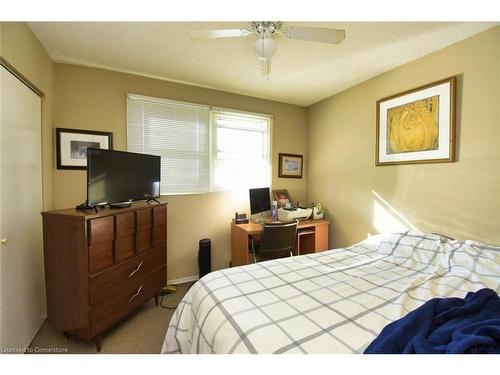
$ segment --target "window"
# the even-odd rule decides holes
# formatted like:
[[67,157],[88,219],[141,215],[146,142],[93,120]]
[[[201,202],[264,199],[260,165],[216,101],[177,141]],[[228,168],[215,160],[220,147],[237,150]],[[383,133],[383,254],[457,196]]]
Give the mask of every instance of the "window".
[[270,117],[243,114],[239,113],[222,111],[213,111],[212,115],[213,143],[213,190],[217,191],[226,190],[234,190],[242,188],[270,186]]
[[209,107],[129,94],[127,100],[127,151],[157,155],[161,156],[161,178],[160,191],[162,195],[169,194],[201,193],[210,191],[210,155],[209,132],[209,120],[210,116]]
[[211,191],[223,191],[254,187],[270,186],[270,145],[271,117],[267,116],[211,109],[206,106],[129,94],[127,100],[128,151],[157,155],[161,155],[161,181],[160,190],[162,195],[171,194],[205,193]]

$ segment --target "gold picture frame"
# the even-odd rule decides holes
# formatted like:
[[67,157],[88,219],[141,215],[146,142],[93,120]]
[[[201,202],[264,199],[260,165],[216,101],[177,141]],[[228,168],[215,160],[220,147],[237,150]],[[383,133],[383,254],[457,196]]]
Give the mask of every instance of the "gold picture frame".
[[286,207],[286,203],[290,203],[290,207],[294,207],[294,204],[292,199],[290,195],[286,189],[278,189],[272,191],[273,195],[273,200],[277,201],[278,207],[278,208],[282,208]]
[[455,161],[455,103],[456,77],[451,77],[412,89],[377,101],[376,153],[375,162],[376,166],[387,165],[423,163],[450,162]]

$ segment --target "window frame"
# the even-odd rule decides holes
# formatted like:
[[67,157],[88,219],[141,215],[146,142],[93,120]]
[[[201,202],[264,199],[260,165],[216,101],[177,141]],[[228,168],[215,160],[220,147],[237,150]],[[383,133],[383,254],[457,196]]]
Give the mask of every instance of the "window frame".
[[194,103],[163,98],[131,93],[126,93],[126,126],[127,130],[126,139],[126,148],[128,152],[136,152],[134,151],[130,151],[128,147],[129,143],[129,112],[128,99],[135,100],[147,101],[155,103],[164,104],[182,107],[194,108],[208,111],[208,130],[209,134],[208,145],[208,163],[209,171],[207,191],[203,190],[183,192],[166,192],[160,188],[160,196],[171,196],[194,195],[201,195],[210,193],[211,185],[211,153],[210,146],[211,148],[210,131],[211,123],[210,125],[211,107],[208,105]]
[[272,189],[272,165],[273,161],[272,156],[272,147],[273,139],[272,135],[273,127],[273,122],[274,116],[267,114],[243,111],[219,107],[210,107],[210,132],[209,136],[210,140],[210,192],[215,193],[236,191],[235,189],[225,188],[216,188],[214,181],[215,172],[214,169],[214,164],[217,159],[217,125],[215,119],[217,113],[232,115],[241,115],[242,117],[264,119],[267,121],[267,129],[266,133],[268,138],[266,151],[267,155],[267,161],[269,164],[269,188]]
[[126,146],[128,152],[129,136],[129,113],[128,98],[132,99],[148,101],[172,105],[192,107],[203,109],[208,109],[209,113],[209,183],[209,187],[208,191],[179,192],[164,192],[160,191],[160,196],[206,195],[204,194],[227,192],[236,191],[236,189],[226,188],[216,188],[214,184],[214,164],[217,159],[217,127],[215,117],[217,113],[232,115],[240,115],[244,117],[264,119],[267,121],[267,135],[268,139],[266,153],[267,151],[267,161],[269,164],[269,188],[272,189],[272,182],[273,160],[272,154],[273,144],[273,124],[274,116],[270,114],[244,111],[230,108],[218,107],[202,104],[175,100],[132,93],[128,92],[126,95]]

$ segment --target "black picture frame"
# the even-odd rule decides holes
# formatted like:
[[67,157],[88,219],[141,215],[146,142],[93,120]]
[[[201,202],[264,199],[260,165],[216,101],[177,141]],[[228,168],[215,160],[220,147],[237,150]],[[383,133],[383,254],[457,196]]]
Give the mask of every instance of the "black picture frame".
[[56,157],[57,169],[62,170],[87,170],[86,159],[86,147],[92,147],[113,150],[113,141],[112,132],[97,131],[80,129],[56,128]]

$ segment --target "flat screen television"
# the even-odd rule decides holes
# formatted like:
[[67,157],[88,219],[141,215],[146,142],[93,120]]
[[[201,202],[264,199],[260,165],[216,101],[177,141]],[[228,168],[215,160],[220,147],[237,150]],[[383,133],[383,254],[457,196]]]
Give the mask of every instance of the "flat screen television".
[[87,148],[87,203],[89,206],[101,204],[108,204],[131,201],[152,199],[160,197],[160,156],[94,148]]

